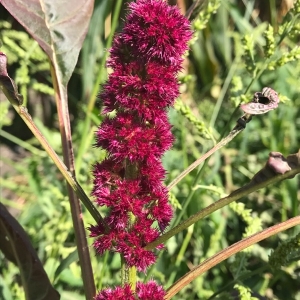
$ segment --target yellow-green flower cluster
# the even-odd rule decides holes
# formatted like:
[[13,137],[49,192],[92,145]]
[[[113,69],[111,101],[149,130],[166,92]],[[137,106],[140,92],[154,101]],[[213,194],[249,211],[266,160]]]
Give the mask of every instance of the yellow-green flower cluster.
[[247,71],[254,76],[255,76],[256,65],[254,59],[254,41],[252,36],[248,34],[247,34],[243,37],[242,41],[244,52],[243,58],[244,56]]
[[236,106],[240,105],[241,100],[241,96],[243,89],[243,85],[242,78],[239,76],[234,76],[232,79],[231,83],[230,92],[230,100],[233,105]]
[[240,284],[235,284],[234,286],[234,290],[235,288],[239,293],[239,297],[240,295],[239,299],[244,300],[258,300],[258,298],[254,297],[252,297],[251,293],[251,289],[248,287],[246,287]]
[[285,52],[278,60],[270,62],[268,66],[269,71],[270,70],[275,70],[277,66],[278,67],[282,66],[292,61],[295,61],[300,59],[300,47],[298,46],[289,51],[290,52]]
[[295,257],[299,256],[300,242],[300,233],[290,240],[279,245],[277,249],[273,252],[271,254],[269,257],[269,263],[273,269],[279,269],[280,267],[285,265],[292,261],[292,258]]
[[275,50],[275,46],[274,31],[273,27],[269,24],[267,29],[264,34],[264,36],[266,43],[264,47],[265,56],[268,58],[269,58],[274,54]]
[[300,35],[300,21],[298,21],[298,22],[294,24],[291,30],[290,35],[291,38],[295,38]]
[[194,32],[194,34],[192,40],[191,39],[190,44],[194,44],[198,37],[200,31],[207,27],[207,24],[213,14],[215,14],[220,6],[221,2],[220,0],[211,0],[213,1],[208,1],[208,3],[206,7],[202,10],[201,11],[198,16],[195,20],[192,25]]
[[260,218],[258,217],[253,217],[252,210],[250,209],[245,209],[245,204],[240,202],[233,202],[228,206],[239,215],[247,225],[245,231],[243,235],[244,238],[256,233],[262,229],[262,223]]
[[194,21],[193,26],[193,28],[197,31],[199,31],[205,28],[206,28],[208,22],[211,16],[216,13],[221,3],[221,1],[219,0],[211,0],[213,1],[208,1],[207,7],[199,13],[199,14],[198,18]]
[[300,24],[299,20],[300,16],[300,0],[296,0],[293,6],[290,10],[288,15],[285,18],[282,24],[279,26],[278,31],[279,35],[283,35],[281,36],[288,35],[292,38],[300,34]]
[[291,11],[293,14],[299,14],[300,12],[300,0],[296,0],[293,7]]
[[209,130],[204,123],[197,118],[195,116],[192,112],[190,108],[186,105],[179,99],[177,99],[175,104],[174,107],[176,110],[177,111],[187,118],[195,127],[197,130],[198,131],[199,135],[206,139],[212,139],[213,141],[213,138]]

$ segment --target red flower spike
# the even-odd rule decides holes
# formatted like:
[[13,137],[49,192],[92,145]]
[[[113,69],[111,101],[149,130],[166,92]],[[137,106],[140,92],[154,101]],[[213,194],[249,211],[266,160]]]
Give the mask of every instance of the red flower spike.
[[118,286],[113,289],[109,288],[102,291],[93,299],[98,300],[134,300],[138,299],[143,300],[163,300],[166,293],[161,286],[157,284],[154,280],[150,280],[148,283],[137,282],[136,295],[138,297],[137,299],[130,289],[130,285],[126,284],[122,287]]
[[103,290],[93,299],[98,300],[136,300],[131,290],[130,285],[126,284],[125,285],[124,287],[120,287],[118,286],[114,289],[110,289],[110,288]]
[[177,7],[172,6],[168,6],[166,2],[154,0],[141,0],[136,3],[132,2],[129,7],[130,7],[131,11],[127,17],[127,21],[123,31],[122,37],[126,46],[130,47],[131,54],[142,59],[142,60],[146,59],[158,62],[165,66],[170,66],[181,68],[182,59],[181,57],[188,48],[187,43],[191,38],[192,34],[188,20],[178,12]]
[[163,287],[157,284],[154,280],[150,280],[149,282],[145,283],[137,282],[137,294],[139,298],[137,299],[146,300],[163,300],[166,293],[163,288]]
[[[168,202],[168,192],[163,183],[166,173],[161,164],[161,156],[172,146],[173,138],[167,116],[167,110],[179,95],[178,82],[176,76],[181,68],[182,56],[188,48],[187,43],[192,35],[189,23],[175,6],[168,6],[164,0],[138,0],[129,4],[129,10],[123,30],[114,40],[107,65],[113,69],[108,80],[102,87],[100,97],[104,104],[104,114],[114,111],[114,117],[106,116],[96,133],[96,146],[105,149],[108,155],[104,162],[94,164],[94,185],[92,193],[98,205],[107,207],[109,212],[105,219],[110,231],[106,232],[101,224],[89,228],[92,237],[96,238],[94,246],[98,254],[102,254],[107,250],[121,253],[129,267],[134,266],[140,271],[145,272],[149,266],[157,259],[153,252],[144,250],[145,245],[157,239],[159,235],[169,224],[172,217],[172,210]],[[94,299],[132,299],[137,296],[141,299],[163,299],[164,290],[153,281],[146,284],[138,284],[136,295],[132,294],[128,285],[102,291]],[[159,245],[156,249],[162,249],[164,245]],[[156,221],[159,229],[154,227]]]

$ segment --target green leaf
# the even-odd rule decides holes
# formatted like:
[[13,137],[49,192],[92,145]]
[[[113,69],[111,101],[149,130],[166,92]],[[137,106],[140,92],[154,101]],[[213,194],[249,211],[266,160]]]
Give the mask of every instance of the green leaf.
[[56,279],[62,271],[68,268],[73,262],[78,261],[78,254],[77,250],[74,250],[73,252],[68,255],[65,259],[63,259],[58,267],[55,272],[54,278]]

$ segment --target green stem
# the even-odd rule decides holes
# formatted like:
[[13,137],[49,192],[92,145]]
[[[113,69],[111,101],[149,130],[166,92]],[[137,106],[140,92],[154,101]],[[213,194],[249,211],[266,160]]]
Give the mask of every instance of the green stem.
[[122,254],[120,254],[121,258],[121,285],[124,286],[128,281],[128,273],[126,269],[127,269],[125,260]]
[[131,289],[134,293],[136,289],[137,274],[136,276],[137,271],[136,273],[136,267],[130,267],[129,270],[129,276],[128,281],[131,287]]
[[[122,260],[122,264],[125,264],[121,266],[124,268],[124,273],[123,277],[125,277],[125,282],[122,284],[126,283],[129,283],[132,291],[135,292],[136,288],[136,267],[128,267],[125,262],[126,261]],[[125,179],[129,180],[136,179],[138,175],[138,168],[137,164],[133,164],[128,160],[125,161],[126,168],[125,175]],[[135,223],[136,219],[135,215],[131,212],[129,212],[128,230],[130,231],[132,227]]]

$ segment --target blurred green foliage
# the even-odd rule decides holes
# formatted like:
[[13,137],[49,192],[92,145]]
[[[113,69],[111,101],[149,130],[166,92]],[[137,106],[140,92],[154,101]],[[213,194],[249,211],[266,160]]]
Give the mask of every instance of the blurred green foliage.
[[[180,74],[182,94],[174,109],[170,109],[169,114],[176,140],[172,149],[165,154],[162,161],[168,172],[167,184],[229,132],[242,112],[235,110],[242,101],[249,101],[253,93],[267,86],[277,91],[284,102],[276,110],[264,115],[254,117],[242,134],[210,158],[199,176],[196,169],[172,190],[171,197],[176,216],[181,210],[186,200],[191,200],[183,213],[184,219],[239,187],[245,185],[264,165],[270,151],[279,151],[286,155],[297,152],[300,144],[300,60],[298,7],[284,17],[282,23],[274,1],[265,1],[274,17],[262,22],[259,9],[253,1],[224,0],[220,1],[206,1],[194,23],[195,37],[191,43],[191,50],[186,60],[184,73]],[[84,299],[79,265],[76,261],[76,248],[65,184],[55,166],[39,147],[35,139],[26,139],[27,151],[21,159],[17,154],[11,159],[1,156],[2,165],[9,166],[9,171],[2,176],[1,189],[9,196],[0,198],[10,208],[17,209],[18,220],[26,229],[51,280],[64,299]],[[256,192],[240,200],[244,203],[233,204],[216,212],[168,241],[166,247],[155,266],[148,271],[147,278],[151,276],[167,288],[192,268],[210,256],[248,235],[299,214],[299,177],[292,179]],[[258,244],[215,267],[178,294],[173,299],[239,299],[257,299],[260,295],[267,299],[300,299],[299,253],[290,251],[281,269],[274,271],[268,263],[268,255],[280,244],[297,235],[299,228],[294,228]],[[88,135],[83,137],[81,133],[85,127],[88,100],[92,93],[100,69],[107,52],[107,39],[110,33],[109,20],[115,9],[112,1],[96,1],[89,31],[85,40],[77,66],[69,85],[69,97],[71,109],[75,157],[79,149],[84,149],[77,161],[78,179],[87,193],[91,193],[92,185],[91,167],[94,163],[104,158],[104,152],[93,148],[93,133],[101,121],[101,102],[97,103],[92,112]],[[28,104],[35,103],[35,111],[45,111],[44,101],[50,100],[45,96],[53,93],[47,59],[36,43],[20,28],[14,29],[7,15],[7,20],[0,23],[2,46],[1,50],[7,54],[13,77],[20,86],[20,91],[28,100]],[[120,281],[119,273],[120,261],[117,255],[107,254],[102,257],[95,256],[91,246],[93,268],[97,288],[117,285]],[[18,284],[18,270],[0,254],[0,288],[4,290],[5,299],[23,299],[22,289]],[[36,113],[35,121],[57,153],[61,154],[60,138],[57,127],[55,114],[51,111],[51,124],[44,125],[43,114]],[[1,130],[9,133],[12,124],[3,112],[8,110],[8,106],[1,102]],[[15,141],[10,135],[0,134],[20,146],[25,146],[21,132]],[[93,223],[92,218],[84,212],[85,227]],[[43,101],[36,104],[33,100],[38,95]],[[146,275],[139,274],[142,281]],[[102,83],[107,76],[102,76]]]

